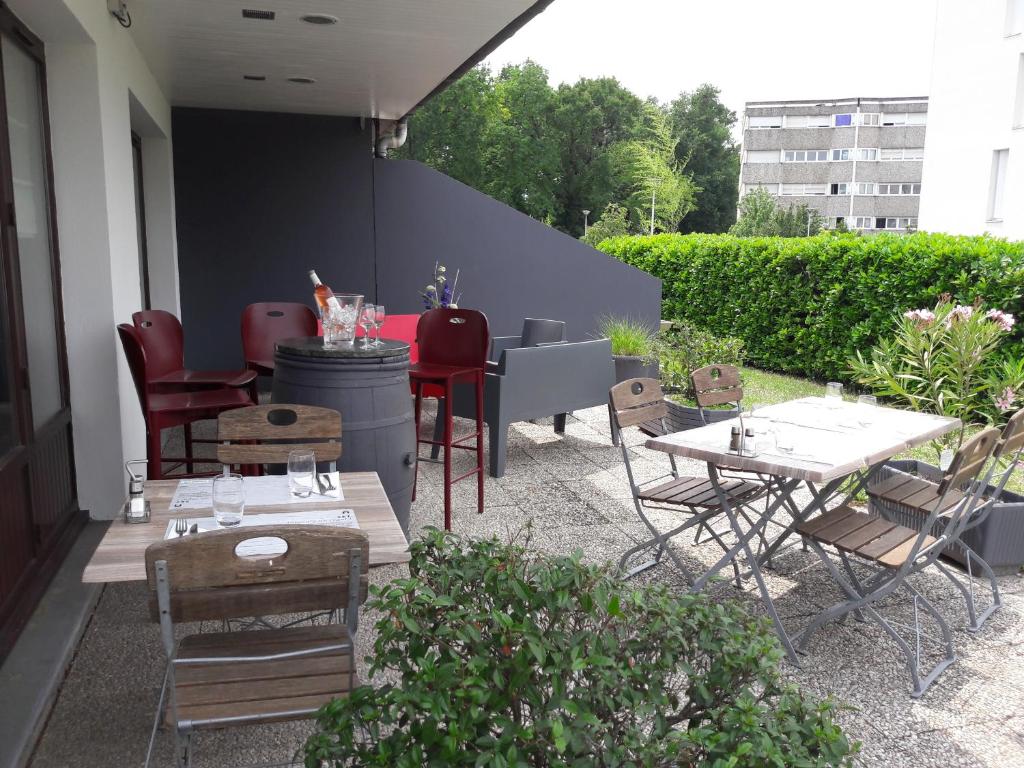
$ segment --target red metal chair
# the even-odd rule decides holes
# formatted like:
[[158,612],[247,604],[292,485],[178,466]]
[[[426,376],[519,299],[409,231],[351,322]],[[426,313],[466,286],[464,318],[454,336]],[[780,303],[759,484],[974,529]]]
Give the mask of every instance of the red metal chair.
[[[223,411],[254,405],[248,390],[243,388],[220,388],[167,393],[153,392],[147,384],[152,378],[147,350],[138,328],[128,324],[119,324],[117,328],[133,378],[146,424],[147,436],[147,477],[152,480],[164,478],[163,463],[168,462],[185,465],[187,474],[191,474],[196,460],[192,453],[192,442],[189,427],[195,421],[215,418]],[[185,457],[166,457],[162,456],[161,430],[177,426],[186,426]]]
[[275,367],[274,360],[275,342],[281,339],[299,337],[310,337],[318,335],[318,321],[315,313],[306,305],[299,303],[277,302],[261,302],[248,305],[243,312],[241,323],[242,341],[246,367],[261,375],[272,375]]
[[224,387],[235,388],[247,388],[252,398],[256,398],[256,374],[248,369],[195,371],[185,368],[183,328],[177,317],[171,313],[161,310],[136,311],[132,316],[134,326],[145,349],[147,361],[146,372],[146,384],[150,391],[160,393],[182,392]]
[[[418,444],[439,445],[444,448],[444,505],[446,530],[451,530],[451,485],[475,474],[478,480],[477,497],[479,514],[483,512],[484,477],[483,460],[483,397],[484,375],[490,341],[487,317],[479,311],[463,309],[434,309],[423,313],[417,325],[418,362],[410,367],[409,376],[415,392],[415,418]],[[443,437],[442,441],[420,438],[420,417],[424,388],[433,384],[450,403],[454,385],[459,382],[474,384],[476,396],[476,422],[474,431],[454,440],[452,410],[446,407]],[[451,453],[453,449],[476,450],[476,467],[453,480],[451,476]],[[467,440],[476,437],[475,446],[463,445]]]

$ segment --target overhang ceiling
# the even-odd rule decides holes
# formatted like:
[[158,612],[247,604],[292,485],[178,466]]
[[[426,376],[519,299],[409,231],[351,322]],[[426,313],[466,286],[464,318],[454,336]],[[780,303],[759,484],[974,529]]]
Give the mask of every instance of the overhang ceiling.
[[[224,0],[126,0],[132,19],[130,32],[173,105],[359,116],[392,119],[403,117],[456,70],[532,8],[548,5],[534,0]],[[301,20],[307,14],[324,14],[338,18],[336,24],[316,25]],[[243,17],[244,9],[274,12],[273,20]],[[313,83],[291,83],[288,78],[313,78]],[[248,81],[245,76],[266,78]]]

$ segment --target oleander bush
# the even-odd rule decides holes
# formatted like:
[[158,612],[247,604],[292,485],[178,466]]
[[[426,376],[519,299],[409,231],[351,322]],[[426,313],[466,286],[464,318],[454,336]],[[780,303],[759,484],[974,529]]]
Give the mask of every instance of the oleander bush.
[[[663,317],[683,319],[720,336],[736,336],[744,341],[749,362],[762,368],[823,379],[850,379],[846,361],[860,350],[868,350],[891,331],[892,317],[910,307],[932,307],[941,295],[949,294],[954,302],[970,306],[976,299],[1020,317],[1024,311],[1024,244],[986,236],[966,237],[929,233],[864,235],[830,232],[807,238],[739,237],[728,235],[664,235],[612,238],[600,244],[602,251],[662,279]],[[1019,327],[1003,347],[1008,357],[1021,357],[1024,347]]]
[[528,540],[508,542],[468,540],[430,528],[411,548],[410,576],[375,590],[369,606],[380,613],[371,663],[371,682],[379,672],[387,682],[364,686],[322,708],[304,750],[306,767],[379,766],[406,768],[433,766],[599,767],[604,766],[848,766],[854,749],[833,719],[834,704],[809,700],[779,677],[780,646],[767,621],[753,618],[737,603],[719,603],[664,587],[623,583],[606,567],[585,566],[578,557],[546,557],[529,551]]

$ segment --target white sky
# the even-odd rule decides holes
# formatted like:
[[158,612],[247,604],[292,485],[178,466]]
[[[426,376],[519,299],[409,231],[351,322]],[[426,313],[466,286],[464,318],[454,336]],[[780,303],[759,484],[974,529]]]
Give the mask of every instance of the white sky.
[[530,58],[547,68],[552,86],[586,77],[613,76],[640,97],[654,96],[664,102],[707,81],[721,88],[723,101],[740,116],[745,101],[852,97],[923,96],[929,92],[936,0],[700,0],[557,0],[486,59],[492,70]]

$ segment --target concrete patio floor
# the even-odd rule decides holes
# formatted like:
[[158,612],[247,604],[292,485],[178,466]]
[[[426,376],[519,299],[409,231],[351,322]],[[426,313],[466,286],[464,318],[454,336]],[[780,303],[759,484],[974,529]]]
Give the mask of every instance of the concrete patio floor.
[[[799,668],[784,662],[784,675],[813,696],[831,695],[844,705],[838,716],[849,737],[864,744],[857,763],[869,766],[1024,766],[1024,582],[1019,574],[1000,578],[1004,604],[977,636],[962,630],[967,618],[960,596],[940,574],[922,574],[914,583],[954,624],[958,659],[920,701],[912,700],[905,665],[898,651],[877,626],[849,621],[818,632]],[[502,479],[486,479],[486,514],[475,515],[475,490],[468,480],[456,487],[453,530],[472,536],[504,535],[533,520],[533,547],[561,555],[580,548],[589,561],[617,560],[620,553],[646,536],[632,506],[619,450],[610,445],[606,409],[595,408],[570,416],[565,436],[554,435],[550,422],[515,424],[510,435],[507,473]],[[156,626],[149,621],[144,584],[118,584],[105,587],[32,759],[34,768],[139,766],[144,757],[165,663]],[[200,734],[195,743],[195,767],[288,763],[310,729],[308,722]],[[780,556],[766,578],[783,620],[793,631],[840,596],[815,556],[794,546]],[[427,525],[442,525],[440,467],[424,464],[410,522],[413,535]],[[642,447],[642,437],[633,429],[626,439],[642,478],[664,473],[668,459]],[[696,568],[714,561],[721,552],[713,544],[691,545],[692,539],[679,539],[675,550]],[[714,599],[741,599],[752,611],[764,614],[752,582],[742,591],[723,582],[712,589]],[[665,563],[636,577],[637,581],[662,581],[683,589],[683,578]],[[359,656],[372,650],[374,614],[366,612],[361,623]],[[172,765],[170,735],[162,731],[157,738],[155,766]],[[371,580],[379,585],[406,572],[404,565],[373,569]],[[885,612],[912,623],[910,608],[894,603]],[[703,474],[702,464],[681,462],[683,473]]]

